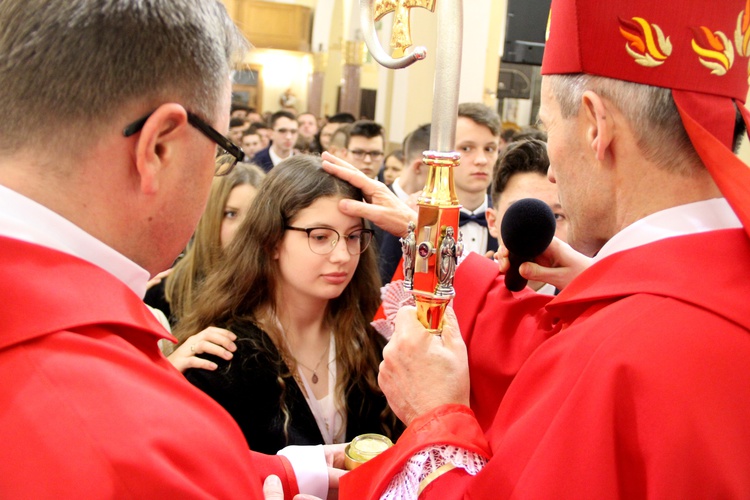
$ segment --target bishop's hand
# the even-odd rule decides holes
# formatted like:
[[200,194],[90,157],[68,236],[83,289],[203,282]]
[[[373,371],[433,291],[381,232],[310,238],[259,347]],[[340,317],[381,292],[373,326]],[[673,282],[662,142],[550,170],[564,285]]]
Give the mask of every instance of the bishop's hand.
[[459,330],[456,317],[451,307],[446,307],[442,335],[436,335],[427,331],[417,318],[416,307],[405,306],[398,312],[395,323],[395,332],[383,351],[384,359],[380,366],[379,384],[386,396],[391,407],[399,418],[407,425],[416,417],[444,404],[463,404],[468,406],[470,389],[467,351]]
[[339,208],[346,215],[368,219],[382,229],[398,237],[406,235],[409,221],[417,221],[417,213],[395,195],[385,184],[370,178],[348,163],[325,151],[322,155],[324,170],[362,190],[366,202],[345,199],[340,201]]

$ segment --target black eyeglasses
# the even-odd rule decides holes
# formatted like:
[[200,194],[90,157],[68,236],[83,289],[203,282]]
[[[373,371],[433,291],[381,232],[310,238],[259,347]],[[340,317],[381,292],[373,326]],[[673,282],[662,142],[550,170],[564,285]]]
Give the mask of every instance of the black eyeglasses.
[[[341,234],[333,228],[319,227],[301,228],[290,226],[286,226],[286,230],[293,230],[307,233],[308,237],[308,243],[310,250],[319,255],[325,255],[331,253],[341,238]],[[364,252],[371,242],[373,231],[369,229],[358,229],[344,236],[346,243],[348,252],[352,255],[358,255]]]
[[352,155],[355,159],[361,160],[365,158],[366,156],[370,156],[373,161],[376,161],[382,158],[385,154],[381,151],[377,151],[355,150],[348,150]]
[[[243,160],[245,155],[243,150],[229,139],[220,133],[210,125],[193,113],[187,112],[188,122],[217,144],[227,154],[232,157],[232,161],[222,162],[218,162],[216,168],[214,176],[223,176],[230,173],[238,162]],[[135,134],[141,130],[153,112],[152,112],[130,124],[124,128],[123,133],[124,137],[129,137]],[[218,157],[223,153],[217,152]]]

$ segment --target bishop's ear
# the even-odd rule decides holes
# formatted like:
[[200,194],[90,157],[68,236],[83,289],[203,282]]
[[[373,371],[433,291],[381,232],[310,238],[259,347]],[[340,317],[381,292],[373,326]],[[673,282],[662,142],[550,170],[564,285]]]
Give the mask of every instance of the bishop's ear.
[[585,91],[582,97],[582,110],[586,128],[586,138],[587,142],[595,154],[596,159],[600,161],[604,160],[612,139],[613,125],[612,115],[606,105],[604,99],[593,91]]

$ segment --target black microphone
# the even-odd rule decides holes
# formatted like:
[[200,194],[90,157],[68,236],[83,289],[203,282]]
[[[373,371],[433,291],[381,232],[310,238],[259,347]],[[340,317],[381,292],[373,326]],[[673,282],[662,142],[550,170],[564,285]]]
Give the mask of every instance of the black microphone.
[[556,226],[554,214],[547,204],[540,200],[532,198],[526,198],[514,202],[508,209],[503,217],[501,224],[501,234],[503,243],[509,252],[510,267],[505,276],[505,286],[512,291],[521,291],[527,284],[527,280],[520,275],[519,268],[523,262],[532,261],[548,247],[554,237]]

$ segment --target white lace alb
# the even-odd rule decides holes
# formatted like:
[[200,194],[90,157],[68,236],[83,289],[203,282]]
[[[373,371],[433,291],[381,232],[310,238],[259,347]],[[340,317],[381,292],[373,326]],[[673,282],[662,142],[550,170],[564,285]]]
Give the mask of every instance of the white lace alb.
[[381,496],[381,500],[399,500],[418,499],[420,485],[424,479],[444,465],[449,464],[464,470],[470,475],[476,475],[486,465],[487,461],[483,456],[458,447],[447,445],[438,445],[422,449],[410,458],[401,470],[393,477],[386,490]]

